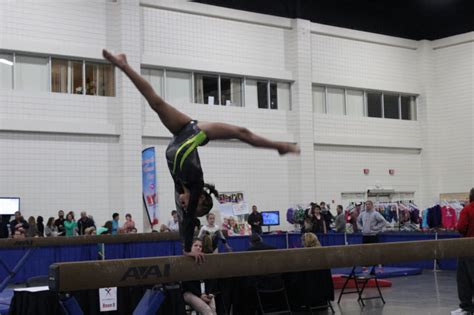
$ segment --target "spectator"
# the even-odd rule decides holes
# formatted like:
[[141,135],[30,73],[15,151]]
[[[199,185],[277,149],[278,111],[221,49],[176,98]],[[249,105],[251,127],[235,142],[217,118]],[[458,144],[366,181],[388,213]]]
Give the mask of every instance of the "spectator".
[[321,209],[321,213],[323,217],[326,227],[326,232],[331,230],[330,226],[334,220],[334,218],[329,209],[329,205],[325,205],[327,204],[325,202],[321,202],[320,205]]
[[[216,309],[214,297],[212,294],[209,294],[209,289],[205,287],[202,293],[201,288],[201,281],[186,281],[182,283],[183,291],[183,295],[184,301],[192,307],[196,311],[200,314],[207,315],[216,315]],[[197,253],[202,253],[202,241],[198,239],[194,239],[192,245],[191,251]]]
[[26,236],[26,231],[29,227],[28,223],[25,221],[21,214],[22,213],[18,211],[16,212],[15,213],[15,219],[10,222],[10,227],[12,236],[16,235],[15,234],[15,231],[20,231],[21,233],[22,234]]
[[97,233],[95,226],[90,226],[92,227],[89,227],[84,230],[84,234],[82,235],[96,235],[96,231]]
[[171,230],[164,224],[163,223],[160,227],[160,231],[159,231],[160,233],[171,232]]
[[105,226],[100,227],[97,229],[96,230],[96,234],[99,235],[110,235],[112,232],[113,226],[113,222],[111,221],[106,221],[104,225]]
[[304,233],[302,237],[302,241],[303,247],[320,247],[321,245],[319,240],[315,233]]
[[[474,312],[474,306],[472,299],[474,292],[474,285],[472,281],[474,278],[474,257],[458,257],[457,274],[457,285],[458,295],[460,302],[460,306],[465,312],[472,313]],[[469,203],[461,210],[460,217],[457,228],[462,237],[474,237],[474,188],[471,188],[469,196]]]
[[275,247],[264,243],[262,237],[258,234],[252,234],[250,237],[250,246],[248,249],[248,251],[267,250],[272,250],[277,248]]
[[126,214],[125,219],[126,217],[126,220],[120,231],[122,232],[120,233],[131,233],[132,229],[135,229],[135,223],[132,219],[132,218],[131,214]]
[[10,216],[8,215],[0,215],[0,238],[8,238],[9,236],[8,223]]
[[225,217],[223,219],[223,223],[221,229],[223,232],[224,230],[226,234],[230,229],[229,218]]
[[337,208],[337,216],[335,222],[335,228],[337,233],[344,233],[346,228],[346,219],[344,214],[342,205],[338,205]]
[[170,231],[178,232],[179,230],[179,219],[178,214],[176,210],[174,210],[171,212],[172,218],[168,223],[168,227]]
[[28,223],[29,227],[26,231],[26,237],[38,237],[38,231],[36,221],[34,217],[32,216],[31,215],[28,219]]
[[383,229],[387,224],[387,222],[382,215],[378,212],[374,210],[373,202],[369,199],[366,203],[366,211],[362,212],[359,216],[357,221],[358,229],[362,231],[363,236],[362,243],[365,244],[374,243],[378,243],[379,241],[378,235]]
[[42,216],[38,216],[36,221],[37,221],[38,236],[40,237],[44,237],[44,220]]
[[262,234],[262,225],[263,219],[262,214],[258,212],[256,204],[252,206],[252,211],[248,218],[248,222],[251,227],[251,231],[253,235],[253,233],[259,234]]
[[78,221],[77,224],[78,234],[81,235],[86,235],[85,230],[91,227],[94,227],[95,229],[95,225],[94,220],[89,217],[88,217],[86,212],[84,211],[81,212],[81,217]]
[[58,213],[58,217],[55,221],[54,223],[57,228],[59,237],[60,236],[65,236],[65,229],[64,224],[65,220],[64,216],[64,212],[63,210],[59,210]]
[[73,213],[69,212],[67,215],[65,222],[64,220],[65,235],[68,236],[73,236],[77,235],[77,223],[74,219],[74,217]]
[[311,232],[317,234],[317,233],[321,233],[325,234],[327,233],[325,221],[323,216],[321,212],[321,207],[318,205],[312,202],[311,207],[311,212],[312,216],[311,217],[312,223],[312,227]]
[[357,233],[359,232],[359,228],[357,223],[358,219],[359,216],[361,212],[361,208],[362,204],[361,202],[356,202],[355,205],[354,210],[353,208],[350,214],[350,220],[349,220],[352,226],[353,232],[353,233]]
[[112,228],[111,233],[112,235],[116,235],[118,233],[119,225],[119,215],[118,213],[114,213],[112,217],[113,217],[112,224]]
[[228,245],[227,241],[222,232],[216,224],[215,226],[215,215],[212,213],[206,214],[207,224],[202,226],[199,233],[198,238],[202,239],[205,233],[208,233],[212,240],[213,253],[216,250],[218,246],[218,241],[221,240],[225,246],[227,251],[232,251],[232,248]]
[[234,218],[235,217],[230,217],[229,220],[229,225],[230,229],[228,231],[228,235],[236,235],[240,234],[240,230],[238,225]]
[[44,233],[46,237],[54,237],[58,236],[58,229],[56,225],[55,226],[55,221],[54,217],[50,217],[48,220],[44,230]]
[[307,208],[304,213],[304,217],[303,222],[300,222],[301,226],[301,233],[302,235],[306,233],[308,233],[312,231],[313,221],[312,219],[313,215],[312,216],[311,208]]
[[25,233],[23,229],[17,229],[12,236],[15,239],[21,239],[26,237]]

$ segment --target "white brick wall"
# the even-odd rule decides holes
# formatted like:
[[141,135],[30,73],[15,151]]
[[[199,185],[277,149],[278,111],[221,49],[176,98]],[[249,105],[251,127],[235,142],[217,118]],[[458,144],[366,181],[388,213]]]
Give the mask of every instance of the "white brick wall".
[[[307,21],[286,19],[192,3],[156,0],[126,0],[114,2],[100,0],[51,2],[7,1],[0,11],[0,50],[21,51],[100,60],[102,47],[126,52],[133,67],[139,69],[140,65],[259,77],[292,81],[292,111],[274,111],[259,109],[253,103],[241,108],[186,103],[173,105],[198,120],[219,121],[245,126],[269,138],[300,143],[302,151],[301,157],[280,157],[274,152],[255,149],[244,144],[228,141],[212,143],[200,149],[205,178],[222,191],[242,190],[250,204],[257,204],[261,210],[282,210],[282,228],[288,228],[284,217],[285,209],[299,202],[340,200],[341,192],[366,190],[368,186],[379,184],[401,191],[415,191],[417,202],[426,205],[436,200],[439,193],[464,191],[473,185],[473,74],[474,68],[472,34],[431,42],[419,42],[315,24]],[[142,207],[141,191],[140,152],[145,146],[157,147],[158,181],[162,224],[169,219],[169,210],[174,209],[173,188],[163,155],[170,135],[125,76],[117,72],[117,97],[102,97],[11,91],[0,92],[0,195],[21,196],[25,215],[54,215],[59,208],[90,211],[101,224],[116,210],[122,213],[131,212],[139,226],[147,226]],[[419,94],[418,122],[312,114],[311,83]],[[370,176],[362,175],[363,168],[370,168]],[[388,175],[388,169],[395,169],[395,176]]]

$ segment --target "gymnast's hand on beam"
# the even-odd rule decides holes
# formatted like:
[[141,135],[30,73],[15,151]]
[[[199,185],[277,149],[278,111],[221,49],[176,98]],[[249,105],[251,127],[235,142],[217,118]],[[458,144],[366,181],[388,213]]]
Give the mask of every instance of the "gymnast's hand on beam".
[[185,256],[194,257],[195,261],[197,264],[201,264],[205,262],[205,258],[204,253],[200,252],[184,252],[184,254]]
[[114,55],[105,49],[103,49],[102,54],[103,52],[103,57],[108,60],[113,64],[119,68],[122,69],[128,64],[125,54],[118,54]]

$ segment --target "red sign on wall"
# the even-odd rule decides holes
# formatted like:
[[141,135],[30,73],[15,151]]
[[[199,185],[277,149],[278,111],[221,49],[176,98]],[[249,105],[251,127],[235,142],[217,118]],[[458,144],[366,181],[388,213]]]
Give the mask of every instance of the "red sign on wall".
[[395,170],[393,169],[389,169],[389,173],[390,175],[394,175],[395,174]]
[[370,169],[364,169],[363,171],[365,175],[368,175],[370,171],[368,170]]

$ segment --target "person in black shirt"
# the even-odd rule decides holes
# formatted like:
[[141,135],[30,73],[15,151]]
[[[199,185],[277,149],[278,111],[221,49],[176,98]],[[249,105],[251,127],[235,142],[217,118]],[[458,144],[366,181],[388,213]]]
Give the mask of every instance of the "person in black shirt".
[[19,231],[23,234],[25,234],[29,227],[29,225],[24,219],[19,211],[15,212],[15,219],[12,221],[10,223],[11,234],[14,235],[15,235],[15,231]]
[[326,226],[324,218],[321,212],[321,210],[320,206],[314,203],[311,205],[312,221],[312,228],[311,232],[317,234],[317,233],[321,233],[326,234]]
[[65,220],[64,216],[64,212],[63,210],[59,210],[58,213],[58,217],[54,222],[54,224],[57,228],[58,232],[58,236],[65,236],[65,229],[64,224]]
[[263,219],[262,214],[258,212],[256,205],[252,205],[252,212],[249,216],[247,220],[249,224],[251,227],[252,234],[262,234],[262,225]]
[[81,212],[81,217],[78,221],[77,223],[78,233],[80,235],[86,235],[85,230],[91,227],[95,227],[95,225],[94,220],[93,220],[86,215],[88,214],[84,211]]
[[8,226],[9,222],[10,215],[0,215],[0,238],[8,238],[9,236]]
[[218,195],[213,185],[205,184],[197,147],[207,144],[210,140],[227,139],[237,139],[257,147],[275,149],[281,154],[294,153],[299,154],[300,150],[297,145],[289,143],[272,141],[259,136],[242,127],[222,123],[200,122],[192,119],[169,104],[156,94],[151,85],[128,64],[125,53],[114,55],[104,49],[103,57],[123,71],[146,99],[150,106],[158,115],[161,121],[174,136],[166,151],[166,156],[169,169],[174,182],[175,190],[175,200],[180,219],[180,233],[184,243],[184,254],[195,258],[196,262],[202,262],[204,258],[203,254],[199,252],[191,252],[194,229],[194,219],[207,214],[211,209],[213,205],[211,194]]

